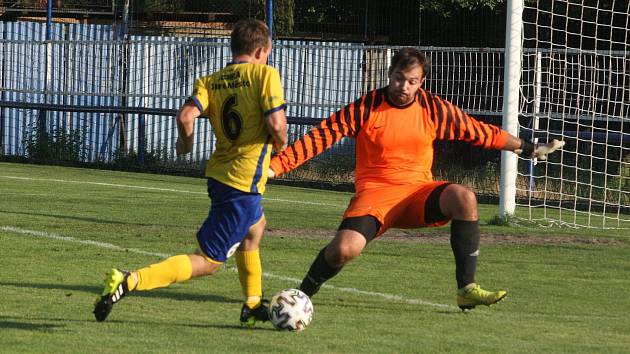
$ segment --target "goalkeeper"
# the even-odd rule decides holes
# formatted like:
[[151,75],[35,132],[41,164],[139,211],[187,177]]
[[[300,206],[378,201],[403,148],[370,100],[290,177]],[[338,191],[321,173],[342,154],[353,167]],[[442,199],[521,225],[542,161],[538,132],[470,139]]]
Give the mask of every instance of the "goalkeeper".
[[556,140],[547,145],[538,146],[511,135],[496,126],[477,121],[452,104],[422,89],[430,64],[424,54],[412,48],[404,48],[394,56],[389,71],[389,86],[369,92],[326,119],[293,144],[272,159],[270,177],[277,176],[292,170],[327,149],[345,136],[356,139],[355,194],[345,212],[341,223],[333,240],[319,252],[299,288],[310,296],[314,295],[323,283],[336,275],[344,265],[359,255],[367,244],[390,228],[412,228],[438,226],[451,222],[450,244],[454,255],[458,305],[462,310],[471,309],[478,305],[492,305],[507,296],[507,291],[486,291],[476,283],[475,276],[480,240],[476,196],[468,187],[444,181],[434,181],[431,171],[433,159],[433,144],[435,140],[460,140],[485,148],[511,151],[528,158],[546,159],[547,154],[561,147],[564,143]]
[[261,196],[265,189],[272,145],[280,152],[287,144],[285,102],[279,74],[274,68],[266,65],[271,49],[270,31],[263,22],[256,20],[244,20],[236,24],[231,36],[232,62],[215,73],[196,80],[193,93],[178,112],[177,121],[179,135],[176,145],[176,154],[183,155],[192,151],[194,120],[203,113],[209,117],[216,137],[216,149],[209,160],[205,171],[211,205],[209,214],[197,233],[198,250],[194,253],[174,256],[163,261],[129,273],[113,268],[107,275],[103,292],[97,300],[93,313],[98,321],[104,321],[115,303],[131,291],[150,290],[197,277],[216,273],[227,258],[234,254],[245,299],[240,316],[241,324],[249,326],[268,319],[268,311],[262,300],[262,271],[259,248],[265,225],[265,219],[261,205]]

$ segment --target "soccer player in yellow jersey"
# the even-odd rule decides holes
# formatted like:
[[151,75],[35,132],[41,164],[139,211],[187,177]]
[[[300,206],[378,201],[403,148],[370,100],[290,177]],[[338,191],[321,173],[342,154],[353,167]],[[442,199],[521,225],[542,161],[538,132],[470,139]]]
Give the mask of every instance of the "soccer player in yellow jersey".
[[240,323],[250,327],[258,321],[268,321],[267,307],[262,298],[262,271],[259,248],[266,222],[261,205],[261,199],[265,189],[272,147],[281,152],[287,144],[287,133],[284,96],[278,71],[266,64],[271,48],[270,31],[262,21],[250,19],[237,23],[231,35],[231,48],[233,59],[225,68],[195,81],[193,93],[178,112],[177,121],[179,135],[176,145],[176,154],[181,155],[191,152],[193,141],[193,121],[203,113],[209,118],[217,139],[216,149],[210,158],[205,171],[211,205],[209,214],[197,233],[198,250],[191,254],[173,256],[161,262],[130,272],[113,269],[107,273],[103,292],[96,302],[94,312],[97,321],[105,321],[115,303],[131,291],[150,290],[197,277],[216,273],[227,258],[234,254],[245,299],[241,312]]

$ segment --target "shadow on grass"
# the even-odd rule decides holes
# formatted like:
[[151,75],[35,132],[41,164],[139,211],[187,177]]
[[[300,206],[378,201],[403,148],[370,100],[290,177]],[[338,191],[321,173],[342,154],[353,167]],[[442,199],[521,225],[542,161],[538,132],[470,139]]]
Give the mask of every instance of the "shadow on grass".
[[[230,324],[190,323],[184,323],[157,321],[152,321],[140,320],[136,318],[132,320],[123,320],[109,319],[102,324],[127,324],[132,323],[144,325],[151,325],[152,328],[162,326],[170,327],[174,326],[195,328],[200,329],[211,329],[209,328],[220,329],[237,330],[250,331],[255,330],[276,331],[269,322],[258,324],[254,327],[244,327],[237,324]],[[24,322],[25,318],[14,316],[0,316],[0,329],[15,329],[45,331],[49,331],[66,326],[57,324],[37,324]],[[29,315],[28,320],[33,321],[77,322],[80,323],[99,323],[92,319],[85,320],[49,317],[30,317]]]
[[[233,303],[240,304],[242,300],[217,295],[207,294],[196,294],[177,292],[172,289],[159,289],[145,292],[133,292],[130,296],[136,297],[157,298],[162,298],[181,301],[211,302],[226,303]],[[0,287],[4,286],[8,286],[29,289],[56,290],[86,292],[96,295],[101,293],[103,287],[96,286],[69,284],[57,284],[35,283],[0,282]],[[67,297],[72,294],[66,294]]]
[[[219,329],[240,330],[247,331],[251,331],[255,330],[258,331],[262,330],[267,331],[277,331],[268,321],[263,324],[256,324],[255,327],[245,327],[240,325],[226,324],[180,324],[183,326],[194,328],[206,329],[210,328]],[[172,323],[168,324],[172,326]]]
[[14,321],[0,320],[0,329],[13,329],[33,331],[51,331],[60,328],[64,327],[63,325],[51,324],[39,324],[24,322]]

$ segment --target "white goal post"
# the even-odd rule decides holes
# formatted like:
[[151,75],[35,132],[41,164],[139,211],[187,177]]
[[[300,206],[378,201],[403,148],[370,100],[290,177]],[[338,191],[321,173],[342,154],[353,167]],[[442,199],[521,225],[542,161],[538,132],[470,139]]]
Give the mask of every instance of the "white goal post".
[[[521,61],[522,43],[521,39],[522,25],[523,0],[508,0],[506,26],[505,62],[503,106],[503,121],[502,128],[512,135],[519,136],[519,122],[518,118],[519,108],[519,84],[521,68]],[[510,152],[502,151],[501,155],[500,194],[500,208],[499,212],[501,216],[510,215],[515,213],[516,188],[517,170],[517,156]]]
[[528,140],[546,142],[556,138],[567,142],[564,148],[543,162],[522,159],[511,153],[502,153],[501,170],[500,216],[514,215],[518,218],[533,221],[537,224],[577,227],[630,229],[630,3],[626,0],[526,0],[508,0],[506,25],[505,72],[503,111],[503,128]]

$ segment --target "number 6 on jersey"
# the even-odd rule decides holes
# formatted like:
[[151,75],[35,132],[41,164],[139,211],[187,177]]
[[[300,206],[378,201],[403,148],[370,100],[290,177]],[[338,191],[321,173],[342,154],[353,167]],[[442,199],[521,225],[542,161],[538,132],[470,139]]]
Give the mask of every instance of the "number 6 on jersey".
[[222,107],[221,122],[223,132],[228,139],[232,141],[237,140],[241,132],[242,126],[242,119],[238,112],[232,109],[238,104],[237,95],[230,95],[224,102]]

